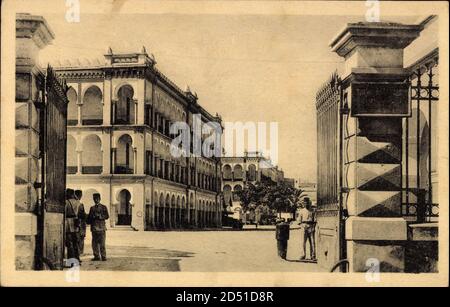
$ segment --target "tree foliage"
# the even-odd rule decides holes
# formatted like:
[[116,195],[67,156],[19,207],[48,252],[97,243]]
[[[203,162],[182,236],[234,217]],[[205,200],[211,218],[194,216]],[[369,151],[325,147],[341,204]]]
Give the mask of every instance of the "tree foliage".
[[283,182],[276,183],[269,179],[264,179],[255,184],[249,183],[240,191],[236,193],[239,196],[242,208],[245,212],[251,204],[263,205],[277,212],[294,212],[297,207],[297,202],[303,197],[301,189],[297,189]]

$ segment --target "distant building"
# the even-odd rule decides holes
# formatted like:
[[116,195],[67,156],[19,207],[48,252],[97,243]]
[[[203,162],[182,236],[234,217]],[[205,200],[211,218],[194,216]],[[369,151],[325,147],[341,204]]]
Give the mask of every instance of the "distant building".
[[295,179],[291,178],[283,178],[283,182],[289,186],[292,186],[290,187],[295,188]]
[[278,169],[278,166],[273,166],[271,161],[259,152],[245,152],[244,156],[240,157],[221,157],[222,169],[222,189],[225,206],[234,213],[233,217],[241,219],[241,207],[239,198],[237,192],[242,190],[248,182],[253,183],[257,183],[264,179],[269,179],[275,182],[281,182],[284,178],[284,172]]

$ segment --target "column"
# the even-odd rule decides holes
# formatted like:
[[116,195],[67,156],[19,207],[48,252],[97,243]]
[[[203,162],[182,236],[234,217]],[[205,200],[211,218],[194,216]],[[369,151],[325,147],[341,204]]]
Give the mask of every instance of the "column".
[[118,102],[117,99],[112,99],[114,100],[111,100],[112,105],[111,108],[112,108],[111,113],[111,123],[112,125],[116,123],[116,119],[117,105]]
[[173,228],[178,228],[178,210],[180,210],[176,207],[174,208],[173,209],[173,220],[174,220],[173,224]]
[[154,214],[152,219],[153,221],[153,228],[156,229],[159,227],[159,217],[158,219],[159,212],[158,207],[160,205],[155,203],[154,206]]
[[145,145],[145,138],[144,133],[139,132],[135,132],[134,134],[133,143],[135,149],[135,153],[134,155],[135,159],[134,163],[135,167],[135,174],[144,174],[145,172],[145,160],[146,156]]
[[179,209],[180,208],[176,207],[174,209],[174,228],[178,228],[179,226]]
[[136,99],[133,100],[134,106],[134,124],[137,125],[138,123],[138,100]]
[[168,228],[172,228],[172,208],[170,203],[166,209],[168,216]]
[[158,155],[157,156],[154,152],[153,154],[154,158],[153,159],[153,165],[154,163],[153,172],[153,176],[158,177],[160,166]]
[[[82,103],[78,103],[77,105],[78,117],[78,124],[76,125],[81,126],[82,124]],[[79,93],[79,96],[81,96],[81,93]]]
[[82,150],[78,150],[76,151],[77,153],[77,175],[78,175],[82,174]]
[[116,162],[117,164],[116,159],[116,154],[117,148],[111,148],[111,174],[114,174],[115,172]]
[[186,216],[187,226],[191,226],[191,214],[190,199],[191,198],[187,197],[186,204],[186,211],[187,209]]
[[408,73],[403,67],[403,49],[411,43],[420,34],[421,26],[383,23],[356,23],[347,25],[346,29],[332,42],[331,47],[338,55],[345,58],[345,69],[342,78],[344,103],[348,104],[349,114],[344,116],[344,150],[342,154],[344,161],[344,188],[349,192],[342,195],[350,217],[346,220],[345,235],[350,272],[367,272],[366,263],[370,257],[380,264],[380,271],[400,272],[404,270],[405,241],[407,240],[407,223],[401,216],[401,186],[402,118],[408,115],[409,108],[408,93]]
[[222,218],[223,214],[222,213],[223,207],[221,202],[218,202],[218,217],[219,221],[218,222],[218,226],[221,227],[222,225]]
[[135,108],[135,114],[136,124],[141,125],[143,125],[145,121],[145,79],[138,79],[137,86],[137,98]]
[[111,166],[111,138],[109,133],[103,133],[102,136],[102,150],[103,160],[102,173],[105,174],[109,174],[113,173]]
[[[151,229],[155,229],[156,227],[156,206],[152,199],[151,207],[150,210],[151,214],[150,223]],[[153,196],[152,197],[153,199]]]
[[199,205],[197,200],[196,193],[193,195],[195,195],[194,202],[194,220],[193,218],[194,226],[197,227],[198,225],[198,221],[199,209]]
[[131,210],[132,214],[132,227],[140,231],[143,231],[145,226],[145,205],[146,201],[145,192],[145,184],[139,184],[134,187],[132,191],[132,201],[133,201]]
[[133,172],[134,174],[138,174],[139,173],[137,167],[138,163],[137,162],[137,147],[133,147]]
[[103,125],[107,126],[111,124],[112,105],[111,92],[111,79],[105,79],[104,83],[103,102]]
[[166,216],[165,218],[166,213],[166,209],[165,205],[166,207],[165,202],[163,207],[160,207],[160,210],[162,210],[162,214],[161,216],[162,220],[160,224],[162,225],[162,228],[166,228]]

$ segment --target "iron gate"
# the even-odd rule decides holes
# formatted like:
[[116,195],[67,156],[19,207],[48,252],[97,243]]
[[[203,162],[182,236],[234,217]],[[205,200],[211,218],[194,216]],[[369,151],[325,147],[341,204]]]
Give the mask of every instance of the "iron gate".
[[41,131],[43,131],[40,142],[43,154],[41,163],[43,188],[41,197],[43,203],[39,228],[42,236],[41,241],[42,247],[42,261],[41,268],[46,269],[62,269],[64,256],[64,214],[65,210],[66,164],[67,115],[67,105],[68,101],[66,95],[67,89],[67,85],[57,79],[51,67],[47,67],[44,97],[46,98],[41,109]]
[[317,187],[317,257],[319,266],[329,270],[344,257],[344,251],[342,209],[342,205],[340,191],[342,185],[341,178],[342,161],[341,157],[342,147],[342,92],[341,84],[339,76],[335,73],[331,77],[329,81],[325,83],[317,93],[316,98],[317,122],[317,178],[318,182]]

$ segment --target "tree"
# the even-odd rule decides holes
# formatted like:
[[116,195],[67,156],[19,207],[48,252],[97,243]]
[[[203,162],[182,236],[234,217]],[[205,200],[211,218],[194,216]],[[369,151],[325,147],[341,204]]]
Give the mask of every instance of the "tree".
[[303,196],[303,190],[294,188],[295,187],[290,186],[284,182],[280,182],[276,183],[269,179],[265,178],[255,184],[247,183],[243,190],[236,192],[240,199],[242,210],[247,211],[250,205],[253,203],[260,205],[266,205],[269,209],[274,210],[279,214],[282,212],[295,212],[297,207],[297,203]]

